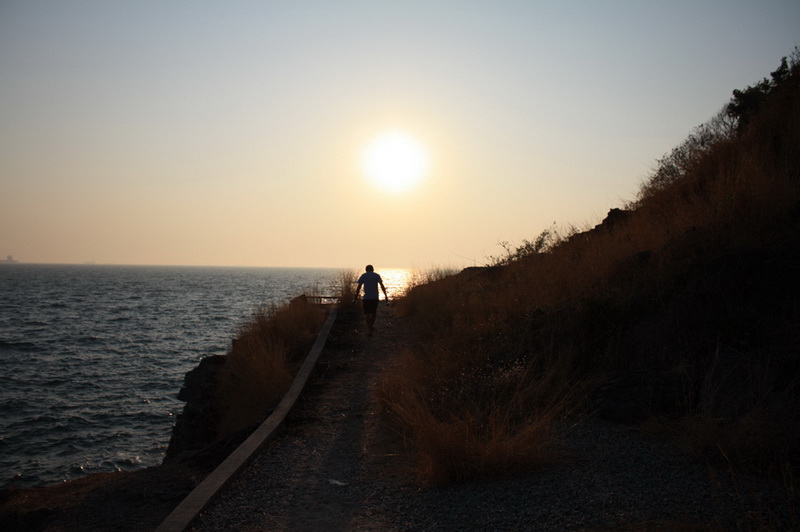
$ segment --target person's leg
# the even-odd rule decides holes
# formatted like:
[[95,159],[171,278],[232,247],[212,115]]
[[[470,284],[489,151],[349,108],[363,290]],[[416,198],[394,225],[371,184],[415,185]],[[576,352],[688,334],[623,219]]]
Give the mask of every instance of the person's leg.
[[375,318],[376,320],[377,304],[378,302],[375,300],[363,300],[363,306],[365,315],[365,319],[369,335],[371,335],[374,328]]
[[364,320],[367,325],[367,333],[372,335],[372,328],[375,323],[375,312],[377,305],[375,305],[375,302],[369,299],[363,300],[364,310]]

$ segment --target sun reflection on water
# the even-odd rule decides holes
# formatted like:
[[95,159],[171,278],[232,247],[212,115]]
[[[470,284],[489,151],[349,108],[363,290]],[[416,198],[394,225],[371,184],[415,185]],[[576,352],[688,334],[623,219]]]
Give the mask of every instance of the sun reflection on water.
[[390,298],[402,297],[410,287],[412,279],[412,270],[400,268],[389,268],[385,269],[376,269],[376,272],[380,274],[382,278],[387,291]]

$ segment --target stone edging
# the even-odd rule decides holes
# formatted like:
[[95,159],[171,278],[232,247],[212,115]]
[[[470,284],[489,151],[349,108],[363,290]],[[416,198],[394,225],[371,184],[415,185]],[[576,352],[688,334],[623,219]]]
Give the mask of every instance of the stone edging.
[[332,308],[312,348],[294,379],[292,385],[270,416],[235,450],[213,471],[170,513],[156,530],[156,532],[180,532],[186,529],[194,519],[236,474],[245,467],[266,442],[270,441],[297,400],[313,370],[320,355],[337,313],[336,308]]

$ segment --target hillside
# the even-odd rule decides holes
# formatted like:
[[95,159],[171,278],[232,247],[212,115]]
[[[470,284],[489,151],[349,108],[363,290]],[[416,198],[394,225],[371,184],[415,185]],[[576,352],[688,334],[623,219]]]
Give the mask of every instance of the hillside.
[[599,415],[666,438],[715,467],[724,466],[741,474],[759,473],[777,478],[793,491],[800,453],[800,280],[800,55],[798,50],[765,80],[735,93],[718,115],[693,131],[686,141],[660,160],[656,171],[643,185],[636,201],[612,211],[603,223],[590,230],[548,230],[482,268],[470,268],[452,276],[443,273],[411,290],[400,308],[418,334],[418,343],[395,370],[384,375],[383,401],[396,426],[413,445],[420,479],[432,484],[476,478],[491,478],[538,467],[558,453],[554,421],[568,415]]

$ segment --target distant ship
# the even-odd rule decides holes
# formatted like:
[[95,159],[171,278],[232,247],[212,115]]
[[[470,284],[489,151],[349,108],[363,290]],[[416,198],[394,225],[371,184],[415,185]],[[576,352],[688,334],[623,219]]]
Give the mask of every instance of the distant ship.
[[0,262],[1,263],[10,264],[19,262],[15,260],[12,255],[8,255],[5,260],[1,261]]

